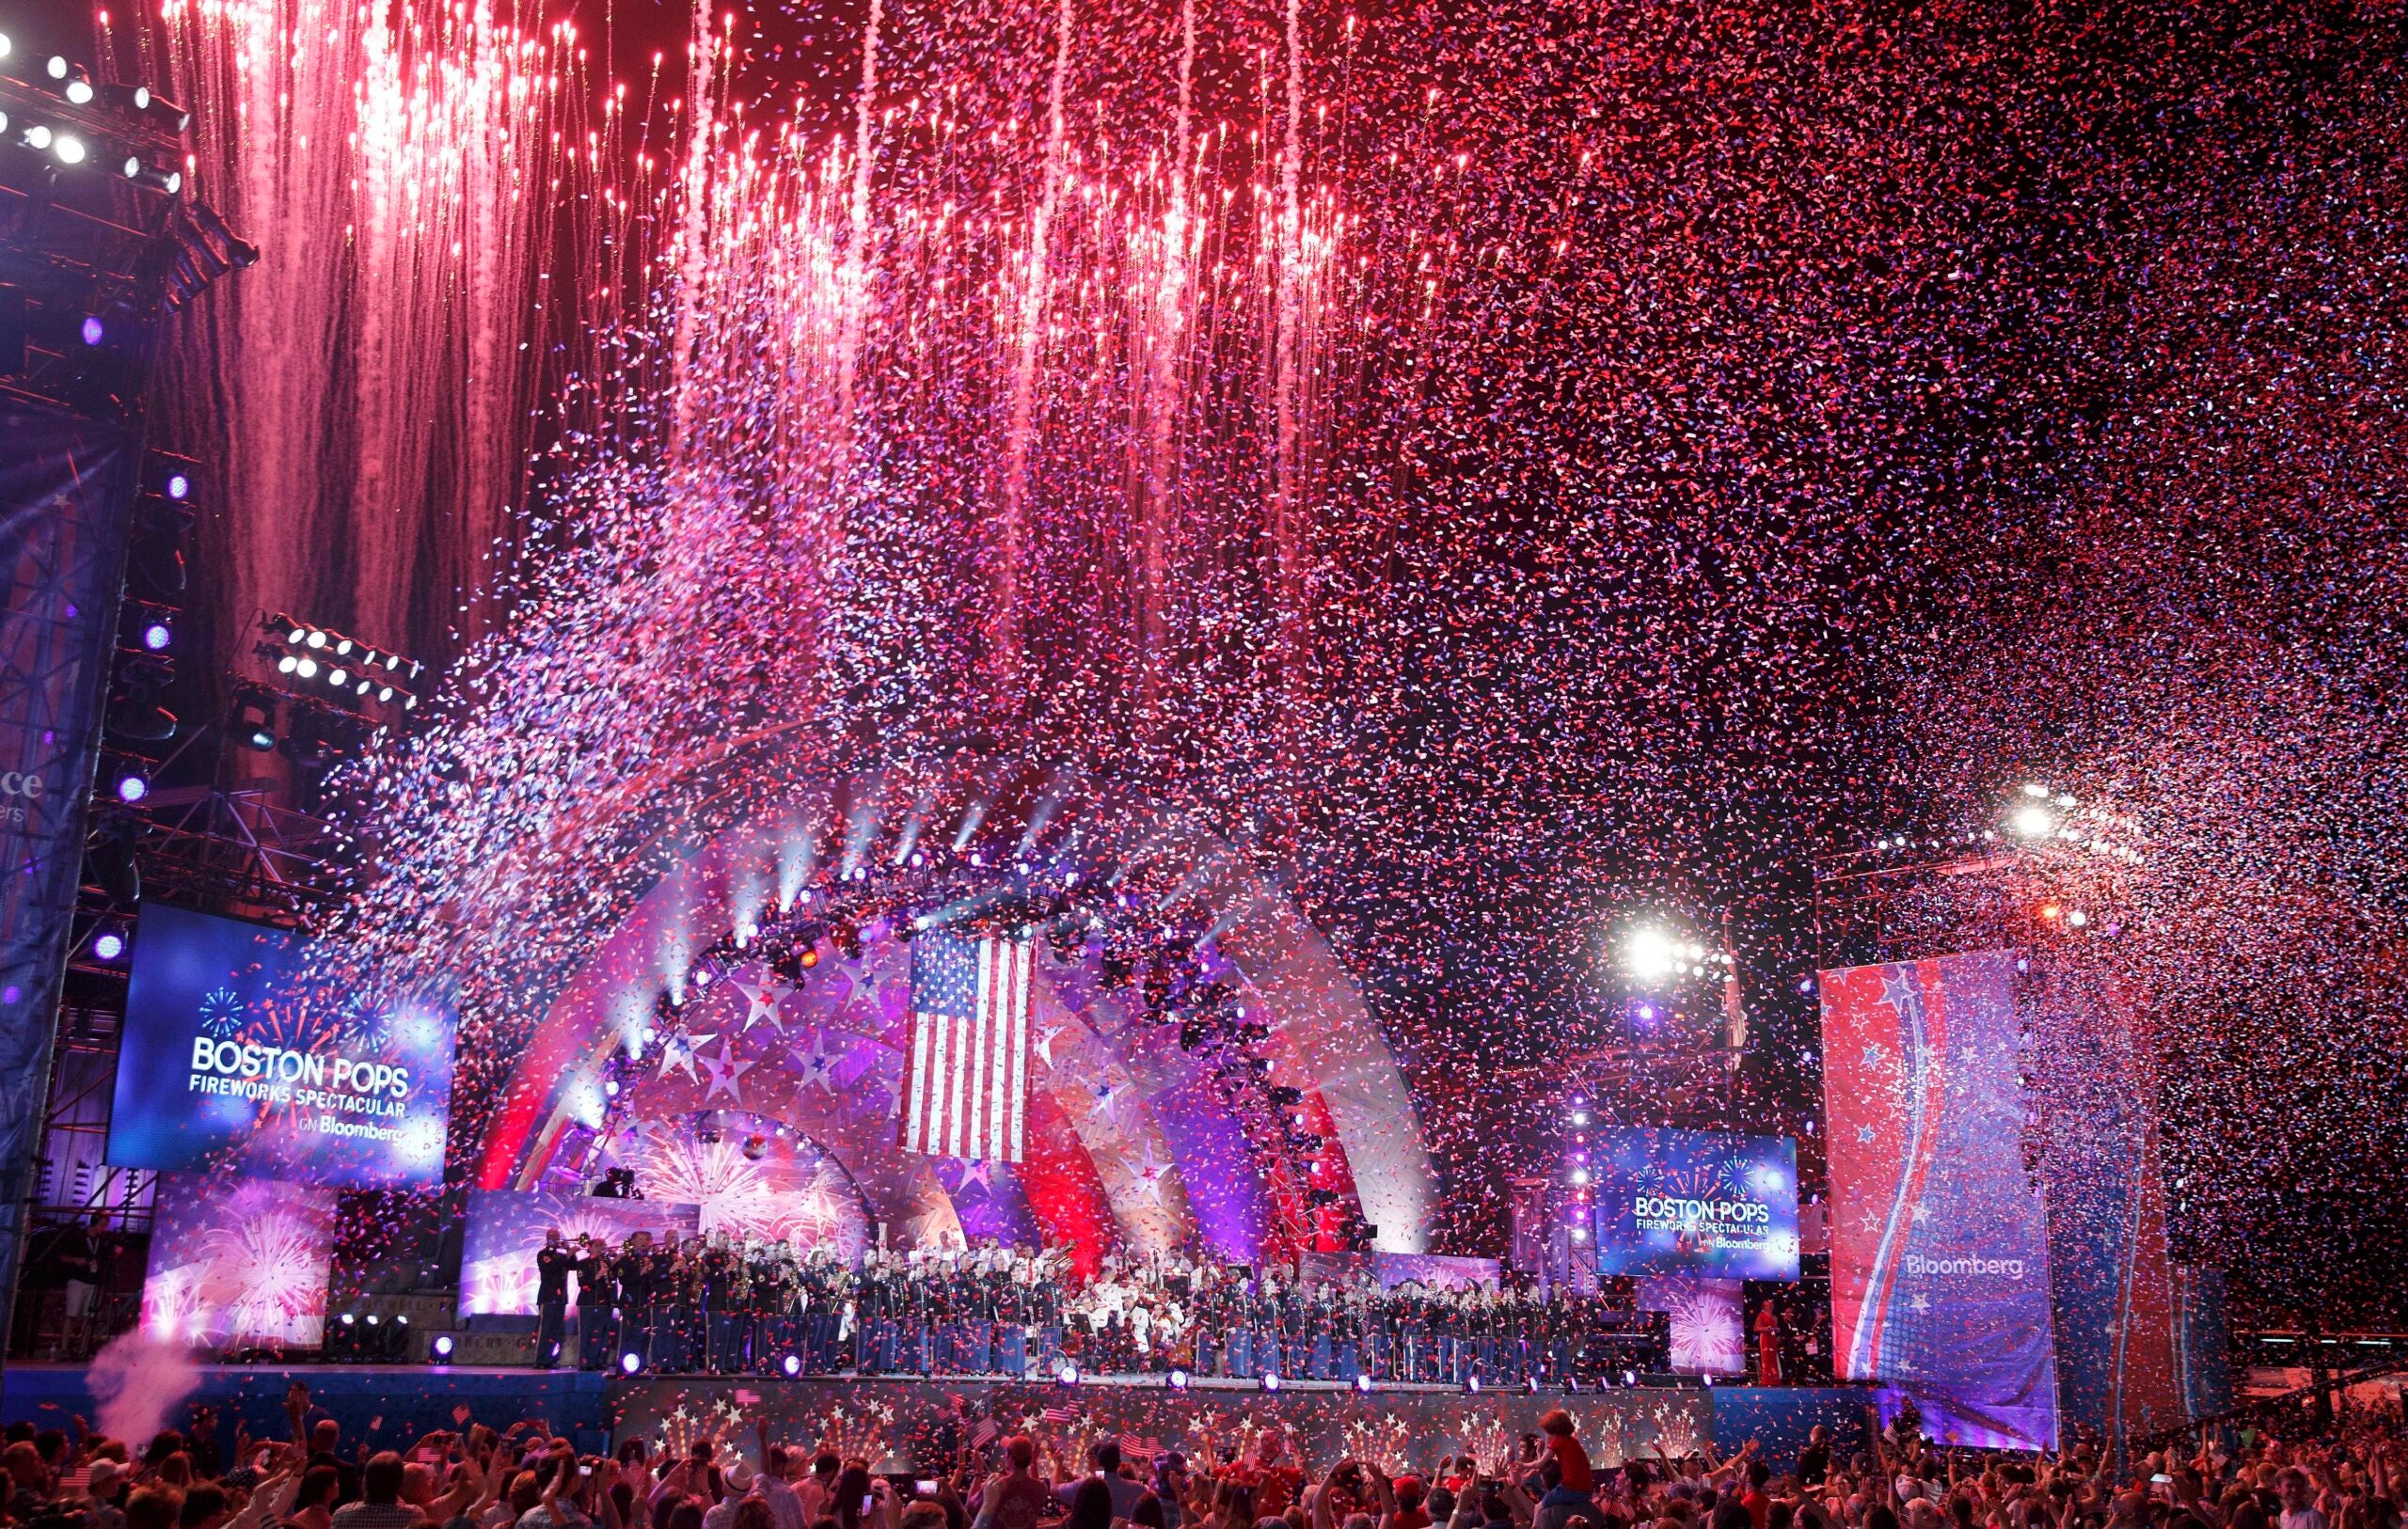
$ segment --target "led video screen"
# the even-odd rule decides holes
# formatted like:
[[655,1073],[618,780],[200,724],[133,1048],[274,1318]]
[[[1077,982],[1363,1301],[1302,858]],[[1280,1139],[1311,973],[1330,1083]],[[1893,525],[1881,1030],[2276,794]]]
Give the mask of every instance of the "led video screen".
[[1683,1274],[1741,1279],[1795,1280],[1798,1272],[1798,1205],[1795,1141],[1789,1138],[1640,1127],[1608,1127],[1593,1133],[1592,1150],[1596,1195],[1596,1268],[1603,1274]]
[[424,995],[303,1003],[294,988],[306,950],[298,936],[264,926],[153,905],[144,909],[136,931],[109,1132],[108,1161],[115,1166],[172,1172],[218,1171],[339,1188],[402,1188],[441,1181],[456,1025],[449,1005]]

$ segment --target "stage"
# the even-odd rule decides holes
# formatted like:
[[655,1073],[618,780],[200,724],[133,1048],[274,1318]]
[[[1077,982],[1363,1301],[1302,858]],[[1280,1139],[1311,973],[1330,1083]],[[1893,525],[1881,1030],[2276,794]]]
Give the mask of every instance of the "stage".
[[[1560,1405],[1575,1414],[1591,1453],[1601,1464],[1709,1445],[1725,1454],[1754,1437],[1778,1470],[1792,1464],[1812,1426],[1825,1424],[1844,1450],[1859,1448],[1874,1393],[1862,1388],[1669,1385],[1564,1392],[1395,1385],[1366,1394],[1337,1383],[1294,1382],[1268,1394],[1249,1382],[1196,1380],[1183,1392],[1152,1376],[1095,1378],[1076,1386],[969,1378],[814,1378],[799,1379],[611,1375],[474,1365],[200,1365],[188,1398],[216,1407],[229,1446],[238,1420],[261,1439],[283,1435],[285,1390],[296,1379],[310,1387],[312,1407],[341,1422],[346,1441],[404,1449],[429,1430],[536,1419],[595,1453],[630,1435],[679,1446],[705,1425],[751,1442],[765,1418],[773,1442],[836,1446],[891,1471],[936,1468],[955,1448],[954,1397],[1013,1432],[1049,1410],[1077,1409],[1081,1433],[1127,1434],[1191,1451],[1206,1433],[1224,1443],[1273,1425],[1292,1427],[1311,1460],[1371,1452],[1419,1462],[1467,1447],[1486,1458],[1533,1427],[1541,1411]],[[66,1427],[70,1416],[99,1414],[86,1365],[13,1364],[0,1378],[0,1420]],[[166,1423],[184,1421],[181,1401]]]

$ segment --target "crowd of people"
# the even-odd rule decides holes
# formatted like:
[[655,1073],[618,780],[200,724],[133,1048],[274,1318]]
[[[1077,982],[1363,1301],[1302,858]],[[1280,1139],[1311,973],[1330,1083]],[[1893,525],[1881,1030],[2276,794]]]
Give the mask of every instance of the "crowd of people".
[[667,1373],[1049,1375],[1067,1363],[1093,1374],[1189,1372],[1195,1375],[1461,1384],[1472,1378],[1510,1383],[1661,1366],[1661,1323],[1606,1297],[1512,1285],[1449,1288],[1412,1283],[1386,1288],[1360,1268],[1307,1279],[1173,1253],[1140,1258],[1108,1255],[1091,1277],[1081,1277],[1068,1246],[872,1249],[851,1261],[822,1246],[801,1253],[786,1242],[740,1241],[723,1233],[673,1242],[639,1231],[616,1246],[552,1232],[537,1256],[538,1365],[557,1364],[566,1348],[573,1300],[578,1363],[591,1369],[623,1365]]
[[409,1452],[347,1450],[336,1420],[309,1414],[306,1387],[287,1396],[290,1440],[260,1445],[238,1427],[227,1454],[216,1416],[196,1406],[190,1427],[139,1441],[13,1424],[0,1457],[9,1477],[0,1520],[40,1529],[2399,1529],[2408,1455],[2397,1411],[2308,1442],[2282,1442],[2246,1427],[2208,1429],[2181,1447],[2132,1455],[2121,1468],[2089,1446],[2044,1456],[1943,1451],[1909,1427],[1861,1433],[1864,1448],[1842,1448],[1823,1427],[1778,1468],[1752,1440],[1727,1458],[1707,1451],[1593,1465],[1565,1411],[1547,1411],[1505,1459],[1304,1459],[1294,1436],[1260,1430],[1246,1447],[1126,1458],[1117,1438],[978,1429],[949,1443],[950,1458],[890,1475],[873,1468],[893,1463],[775,1445],[764,1422],[752,1447],[703,1434],[670,1458],[629,1437],[608,1456],[583,1455],[536,1423],[427,1434]]

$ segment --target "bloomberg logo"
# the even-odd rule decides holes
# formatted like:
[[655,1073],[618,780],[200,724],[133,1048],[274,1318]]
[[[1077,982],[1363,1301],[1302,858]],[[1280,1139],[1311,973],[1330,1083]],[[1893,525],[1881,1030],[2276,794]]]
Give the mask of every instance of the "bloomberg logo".
[[1992,1276],[2020,1281],[2024,1277],[2025,1264],[2021,1258],[1988,1259],[1972,1255],[1944,1258],[1935,1258],[1910,1252],[1903,1260],[1903,1271],[1909,1276],[1947,1277],[1954,1276]]

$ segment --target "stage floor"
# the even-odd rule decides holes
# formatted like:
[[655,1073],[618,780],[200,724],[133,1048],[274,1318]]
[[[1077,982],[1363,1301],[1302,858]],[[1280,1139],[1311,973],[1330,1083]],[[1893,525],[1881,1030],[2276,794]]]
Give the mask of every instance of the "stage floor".
[[[1466,1448],[1484,1457],[1511,1447],[1548,1407],[1565,1406],[1599,1463],[1710,1443],[1724,1453],[1755,1437],[1776,1467],[1794,1459],[1811,1426],[1824,1424],[1840,1442],[1863,1439],[1874,1391],[1851,1387],[1662,1386],[1566,1392],[1396,1385],[1363,1394],[1340,1382],[1287,1381],[1274,1394],[1250,1381],[1197,1379],[1177,1391],[1157,1375],[1093,1377],[1074,1385],[965,1377],[634,1377],[488,1366],[208,1364],[190,1367],[187,1399],[214,1404],[229,1434],[238,1419],[259,1439],[284,1433],[284,1393],[294,1379],[309,1385],[313,1405],[340,1421],[347,1440],[404,1449],[428,1430],[538,1420],[594,1453],[631,1435],[679,1447],[702,1427],[750,1442],[764,1420],[776,1442],[832,1445],[890,1470],[932,1469],[953,1458],[959,1435],[955,1398],[1008,1432],[1039,1426],[1045,1411],[1076,1410],[1079,1434],[1131,1435],[1190,1450],[1207,1434],[1223,1442],[1268,1426],[1291,1427],[1315,1460],[1365,1452],[1421,1462]],[[100,1419],[86,1365],[17,1363],[0,1374],[0,1421],[64,1427],[74,1414]],[[180,1401],[160,1426],[183,1426],[187,1404]]]

